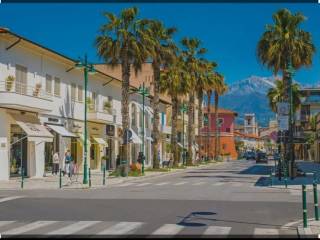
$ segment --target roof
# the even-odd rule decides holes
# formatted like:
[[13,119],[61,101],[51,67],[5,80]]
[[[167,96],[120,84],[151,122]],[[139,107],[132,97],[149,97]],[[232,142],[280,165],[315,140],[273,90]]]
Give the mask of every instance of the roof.
[[249,134],[241,133],[237,131],[234,131],[234,135],[237,136],[239,136],[247,138],[252,138],[258,140],[260,139],[260,137],[253,134]]
[[[234,114],[232,115],[236,116],[238,115],[237,113],[233,111],[228,109],[218,108],[218,114]],[[210,113],[215,113],[215,109],[214,106],[210,106]],[[207,113],[208,111],[208,106],[204,106],[203,109],[203,113]]]

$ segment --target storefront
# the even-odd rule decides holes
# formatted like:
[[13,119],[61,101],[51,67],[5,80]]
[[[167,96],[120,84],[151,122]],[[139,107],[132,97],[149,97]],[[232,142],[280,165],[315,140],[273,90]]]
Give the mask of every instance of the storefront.
[[9,161],[10,177],[14,176],[21,175],[23,169],[25,176],[32,177],[43,177],[45,172],[45,143],[53,141],[53,135],[47,130],[45,126],[41,125],[39,120],[36,114],[21,112],[13,112],[9,113],[10,125],[10,134]]

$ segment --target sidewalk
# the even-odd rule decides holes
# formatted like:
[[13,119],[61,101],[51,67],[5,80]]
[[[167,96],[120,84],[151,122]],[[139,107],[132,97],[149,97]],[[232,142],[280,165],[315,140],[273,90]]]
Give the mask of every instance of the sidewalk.
[[318,238],[318,235],[320,235],[320,221],[315,221],[315,220],[313,217],[312,219],[308,219],[308,226],[307,228],[303,228],[303,223],[301,222],[298,226],[298,231],[299,237],[306,238]]
[[[168,172],[153,172],[145,171],[145,175],[140,177],[122,177],[108,176],[108,171],[106,174],[106,185],[103,185],[103,173],[99,171],[91,171],[91,188],[95,189],[100,188],[105,188],[105,187],[133,181],[140,181],[144,179],[154,178],[165,175],[171,175],[179,173],[193,169],[199,169],[215,165],[220,164],[220,162],[216,162],[203,165],[197,166],[188,167],[184,169],[172,169]],[[24,178],[24,185],[23,189],[29,189],[27,190],[36,189],[59,189],[59,176],[54,176],[50,175],[42,178]],[[89,188],[89,184],[82,184],[83,175],[81,173],[75,182],[71,183],[67,176],[62,177],[62,189],[84,189]],[[17,190],[21,189],[21,178],[15,178],[8,181],[0,181],[0,190]]]

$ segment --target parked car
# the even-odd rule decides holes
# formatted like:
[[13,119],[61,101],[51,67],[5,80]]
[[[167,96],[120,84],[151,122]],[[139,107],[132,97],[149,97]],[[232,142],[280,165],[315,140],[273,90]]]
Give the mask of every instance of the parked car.
[[246,159],[247,160],[253,159],[254,161],[256,159],[256,155],[254,151],[250,151],[245,153]]
[[257,155],[256,162],[259,163],[266,163],[268,162],[268,158],[266,153],[262,152],[258,152]]

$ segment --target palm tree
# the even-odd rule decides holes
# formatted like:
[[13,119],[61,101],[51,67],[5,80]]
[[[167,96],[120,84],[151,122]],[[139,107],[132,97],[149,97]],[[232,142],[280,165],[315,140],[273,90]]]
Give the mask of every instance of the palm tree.
[[220,154],[220,125],[219,127],[220,124],[218,120],[218,112],[219,100],[219,96],[220,96],[226,93],[228,89],[227,85],[224,82],[224,78],[221,74],[216,72],[215,75],[214,97],[214,101],[215,107],[214,105],[215,117],[215,141],[215,160]]
[[174,52],[176,48],[172,41],[172,35],[176,32],[176,28],[167,28],[159,21],[154,20],[150,21],[145,21],[145,37],[142,39],[146,40],[145,45],[148,49],[151,54],[153,71],[153,83],[154,87],[153,106],[154,121],[153,122],[153,140],[152,144],[153,154],[153,168],[158,169],[160,163],[157,155],[159,146],[160,135],[159,130],[159,104],[160,82],[160,69],[162,65],[168,62],[172,62],[174,57]]
[[193,150],[192,148],[194,141],[195,137],[194,124],[194,115],[195,99],[195,95],[194,91],[196,83],[197,75],[198,70],[199,72],[199,63],[198,58],[203,55],[207,49],[201,48],[201,44],[199,39],[193,38],[183,38],[181,42],[183,48],[182,52],[182,56],[186,64],[186,69],[188,70],[190,77],[188,83],[189,90],[188,113],[188,127],[187,131],[188,139],[188,152],[187,165],[192,165]]
[[[266,29],[258,43],[257,49],[257,53],[259,60],[276,74],[281,71],[282,73],[284,84],[287,88],[288,84],[288,77],[287,70],[291,62],[293,69],[298,69],[304,66],[310,66],[312,63],[312,58],[315,52],[315,47],[312,41],[311,34],[301,29],[300,26],[306,19],[301,13],[292,14],[288,9],[281,9],[273,15],[274,25],[266,25]],[[286,91],[283,99],[288,100],[288,94]]]
[[[276,80],[275,83],[275,87],[269,89],[267,93],[267,96],[269,101],[269,105],[272,111],[276,113],[277,111],[277,103],[280,102],[284,101],[284,98],[286,89],[284,85],[284,82],[280,80]],[[292,88],[293,109],[294,113],[297,110],[301,103],[301,97],[303,96],[301,92],[299,91],[300,87],[297,83],[293,83]]]
[[188,79],[188,75],[185,71],[184,62],[182,58],[178,57],[175,62],[165,66],[164,70],[161,72],[160,83],[160,90],[162,93],[166,93],[171,97],[172,105],[172,113],[171,118],[172,116],[171,144],[173,153],[173,160],[174,160],[173,164],[176,168],[178,165],[180,160],[179,155],[177,141],[178,143],[177,134],[177,125],[178,119],[177,117],[179,113],[179,97],[186,95],[188,91],[187,84]]
[[[107,19],[107,23],[103,24],[100,29],[100,34],[96,39],[95,43],[97,50],[99,56],[104,59],[107,64],[111,64],[113,67],[121,63],[122,79],[122,100],[121,104],[122,122],[122,126],[125,133],[129,128],[129,105],[130,69],[132,65],[136,73],[141,70],[141,66],[149,54],[142,43],[141,38],[143,35],[142,29],[140,25],[141,20],[137,19],[138,13],[138,9],[134,7],[122,10],[119,16],[116,16],[112,13],[105,13],[104,15]],[[123,144],[122,159],[126,158],[128,150],[128,143]]]

